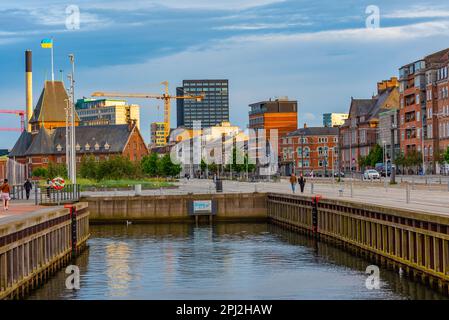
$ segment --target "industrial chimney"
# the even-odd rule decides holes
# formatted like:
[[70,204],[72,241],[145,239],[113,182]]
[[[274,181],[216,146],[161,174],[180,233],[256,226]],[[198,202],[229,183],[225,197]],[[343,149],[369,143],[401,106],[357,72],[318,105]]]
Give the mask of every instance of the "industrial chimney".
[[31,127],[30,123],[29,123],[32,116],[33,110],[32,86],[32,51],[30,50],[26,50],[25,55],[26,88],[26,117],[27,131],[31,133]]

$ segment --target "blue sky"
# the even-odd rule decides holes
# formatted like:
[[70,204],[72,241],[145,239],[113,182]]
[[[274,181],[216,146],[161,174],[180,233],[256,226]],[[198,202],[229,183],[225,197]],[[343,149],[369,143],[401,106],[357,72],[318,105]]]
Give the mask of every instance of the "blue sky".
[[[278,96],[288,96],[299,101],[299,124],[320,125],[323,112],[348,112],[350,97],[369,97],[374,93],[377,81],[397,75],[400,66],[418,59],[427,54],[449,47],[449,5],[439,1],[410,0],[404,1],[369,1],[351,0],[329,1],[273,0],[208,0],[100,1],[24,0],[18,1],[0,0],[0,109],[15,109],[24,107],[24,50],[33,49],[34,103],[38,98],[44,80],[50,78],[50,51],[40,48],[40,40],[49,37],[55,38],[55,71],[57,80],[61,78],[60,70],[64,70],[64,79],[70,68],[67,55],[74,52],[76,59],[77,97],[89,96],[92,91],[111,90],[130,92],[163,92],[159,82],[169,80],[172,94],[184,78],[227,78],[230,82],[230,114],[232,123],[246,127],[249,103]],[[161,119],[162,113],[157,111],[158,100],[130,100],[141,105],[141,129],[145,138],[149,142],[149,123]],[[80,29],[71,31],[66,28],[66,8],[70,5],[78,5],[80,12]],[[380,29],[366,29],[366,7],[374,4],[380,9]],[[0,148],[11,148],[19,134],[12,132],[0,132]],[[19,127],[19,120],[13,116],[0,115],[0,127]],[[172,124],[177,114],[172,112]]]

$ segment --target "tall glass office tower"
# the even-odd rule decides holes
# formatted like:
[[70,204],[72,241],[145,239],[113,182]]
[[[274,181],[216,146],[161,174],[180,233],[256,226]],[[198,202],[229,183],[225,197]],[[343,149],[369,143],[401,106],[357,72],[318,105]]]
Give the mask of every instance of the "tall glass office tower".
[[229,92],[228,90],[229,80],[212,80],[183,80],[183,86],[177,88],[177,95],[194,94],[199,94],[204,93],[206,98],[201,101],[191,100],[185,100],[181,99],[177,100],[177,126],[192,129],[193,127],[193,121],[201,121],[202,128],[214,126],[223,122],[229,122]]

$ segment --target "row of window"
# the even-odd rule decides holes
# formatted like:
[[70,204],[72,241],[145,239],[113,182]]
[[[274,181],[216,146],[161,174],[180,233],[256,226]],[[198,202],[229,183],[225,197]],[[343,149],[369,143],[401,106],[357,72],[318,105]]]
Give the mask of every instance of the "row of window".
[[[331,139],[334,143],[338,143],[338,137],[334,137],[330,139],[328,139],[328,137],[320,137],[317,139],[317,143],[328,143]],[[312,143],[313,139],[311,138],[303,137],[299,137],[301,138],[297,138],[297,143],[300,144],[308,144],[309,142]],[[281,142],[284,144],[290,144],[294,143],[294,138],[282,138]]]

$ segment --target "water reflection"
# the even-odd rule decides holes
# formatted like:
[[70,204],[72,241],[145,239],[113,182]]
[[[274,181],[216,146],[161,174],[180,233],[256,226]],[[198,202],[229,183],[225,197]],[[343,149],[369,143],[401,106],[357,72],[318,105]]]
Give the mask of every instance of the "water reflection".
[[420,284],[401,277],[396,273],[381,269],[381,290],[368,290],[365,286],[365,269],[371,263],[323,242],[264,223],[255,224],[238,223],[196,227],[188,224],[173,224],[92,226],[89,247],[76,262],[81,272],[81,290],[74,292],[65,289],[65,275],[62,271],[29,298],[33,299],[439,299],[444,297]]

